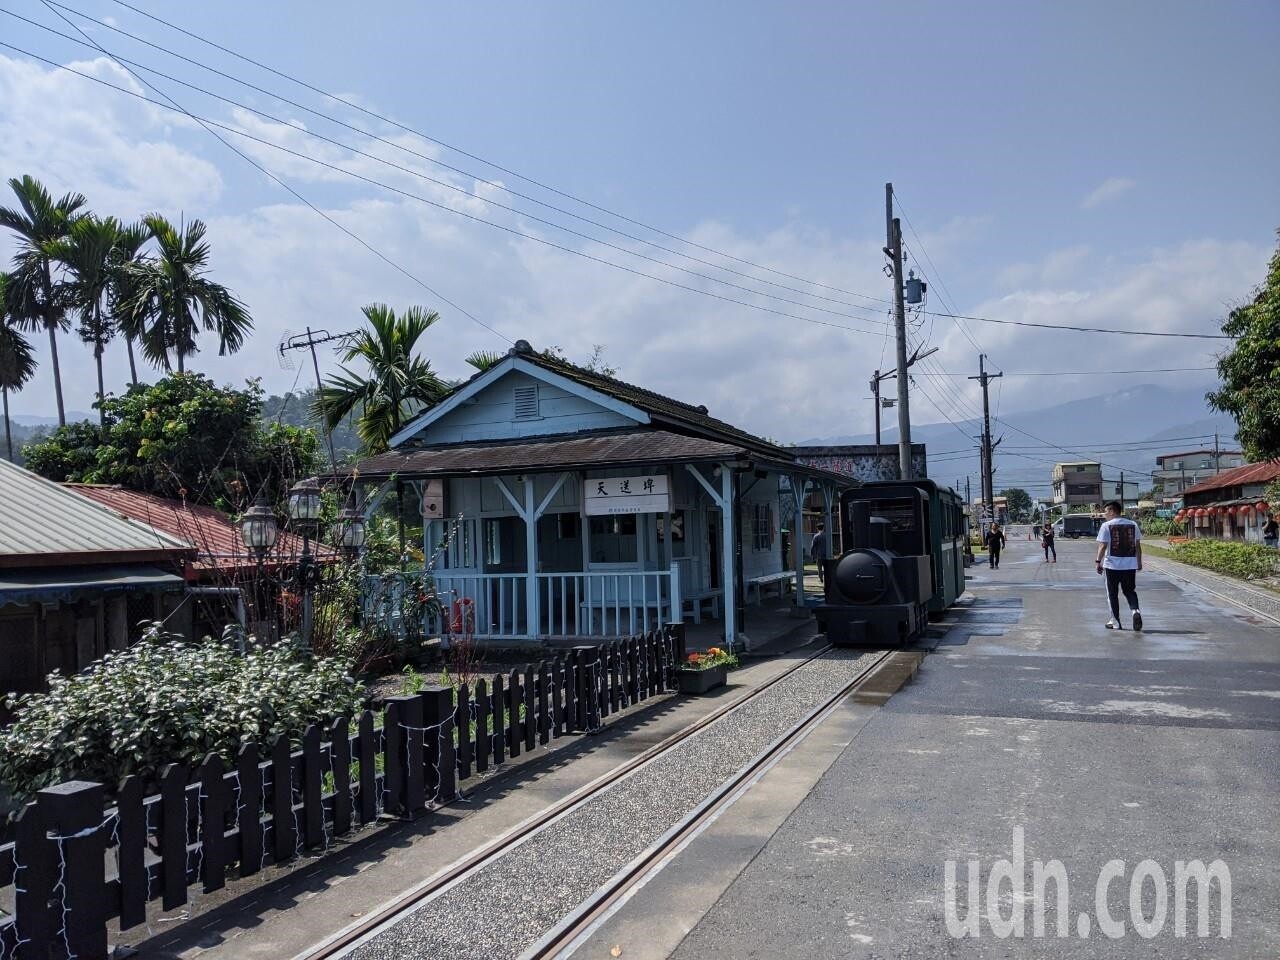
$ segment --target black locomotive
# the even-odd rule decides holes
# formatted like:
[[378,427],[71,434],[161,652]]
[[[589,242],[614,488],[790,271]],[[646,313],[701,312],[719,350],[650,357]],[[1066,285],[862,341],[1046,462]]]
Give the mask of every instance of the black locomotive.
[[888,646],[908,642],[922,634],[930,615],[941,614],[964,590],[964,541],[966,534],[961,497],[929,480],[872,482],[842,494],[843,553],[840,557],[824,561],[824,601],[815,611],[819,626],[832,644]]

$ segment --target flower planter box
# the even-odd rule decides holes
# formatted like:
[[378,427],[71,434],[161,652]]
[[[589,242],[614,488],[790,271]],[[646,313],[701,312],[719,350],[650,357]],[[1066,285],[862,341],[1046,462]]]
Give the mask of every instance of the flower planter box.
[[697,670],[680,669],[676,672],[680,692],[688,694],[701,694],[725,684],[727,680],[727,667],[725,663],[705,669]]

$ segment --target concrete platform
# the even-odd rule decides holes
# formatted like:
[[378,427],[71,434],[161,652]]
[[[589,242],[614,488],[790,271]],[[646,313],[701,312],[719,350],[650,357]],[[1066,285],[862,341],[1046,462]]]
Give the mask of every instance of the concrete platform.
[[[1060,563],[1045,565],[1039,550],[1011,541],[999,571],[973,567],[970,597],[928,641],[933,648],[916,681],[877,710],[853,703],[779,768],[692,843],[605,924],[577,957],[735,958],[1024,957],[1275,957],[1280,950],[1280,626],[1150,570],[1140,575],[1139,588],[1148,627],[1143,633],[1106,631],[1106,596],[1088,542],[1058,544]],[[1223,939],[1218,895],[1213,895],[1208,939],[1196,936],[1198,897],[1191,883],[1189,936],[1175,936],[1176,863],[1220,859],[1230,872],[1232,930]],[[1059,938],[1052,904],[1043,936],[1034,937],[1031,861],[1061,861],[1069,883],[1064,936]],[[1129,882],[1146,860],[1163,870],[1167,897],[1165,922],[1148,938],[1134,929]],[[976,937],[958,937],[948,931],[945,886],[947,860],[959,878],[958,917],[968,916],[968,861],[976,859],[982,912]],[[991,867],[1021,842],[1026,889],[1004,882],[988,897]],[[1110,918],[1124,923],[1116,940],[1106,935],[1095,899],[1103,865],[1124,860],[1123,874],[1103,888]],[[1002,917],[1024,916],[1024,935],[1001,938],[988,921],[992,898]],[[1146,879],[1136,897],[1138,922],[1156,917],[1155,880]]]

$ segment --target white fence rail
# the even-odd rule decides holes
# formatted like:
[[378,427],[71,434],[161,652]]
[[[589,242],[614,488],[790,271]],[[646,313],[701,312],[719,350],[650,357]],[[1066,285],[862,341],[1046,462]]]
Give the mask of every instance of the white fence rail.
[[666,571],[644,571],[538,573],[533,578],[535,616],[530,616],[529,578],[523,573],[494,574],[439,572],[433,578],[441,608],[438,614],[427,614],[423,625],[406,623],[405,583],[416,574],[385,574],[366,577],[365,617],[378,619],[401,636],[421,630],[430,636],[469,636],[483,640],[629,636],[681,620],[681,577],[678,565]]

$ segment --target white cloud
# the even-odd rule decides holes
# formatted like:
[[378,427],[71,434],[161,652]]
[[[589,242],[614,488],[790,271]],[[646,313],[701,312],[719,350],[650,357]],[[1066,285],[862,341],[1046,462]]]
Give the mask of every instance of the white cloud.
[[[264,148],[253,154],[391,259],[510,339],[558,345],[580,360],[599,342],[625,379],[709,408],[714,416],[779,440],[869,432],[872,423],[866,384],[872,369],[893,364],[893,344],[884,325],[888,304],[827,290],[812,303],[850,316],[810,313],[816,319],[871,331],[853,332],[780,316],[674,288],[456,217],[441,209],[367,187]],[[240,162],[185,120],[68,75],[0,57],[0,171],[33,172],[55,190],[81,189],[94,209],[126,216],[154,208],[201,217],[209,223],[213,274],[249,304],[257,329],[247,348],[234,358],[219,358],[211,344],[195,366],[226,383],[258,375],[272,392],[310,383],[310,370],[280,370],[274,349],[283,333],[310,325],[338,332],[359,324],[361,306],[373,301],[437,308],[444,319],[427,335],[428,355],[443,375],[466,375],[462,357],[475,349],[506,349],[505,343],[287,196],[235,166]],[[965,313],[1051,323],[1210,331],[1230,299],[1246,295],[1262,276],[1269,251],[1249,245],[1206,240],[1096,265],[1088,247],[1064,248],[1030,263],[990,265],[967,286],[1001,291]],[[785,273],[888,300],[880,236],[836,236],[801,221],[750,235],[727,223],[709,220],[694,227],[685,238]],[[998,368],[1029,370],[1202,365],[1209,349],[1204,342],[1093,336],[971,322],[968,327]],[[245,113],[226,118],[258,135],[460,208],[675,282],[793,314],[800,308],[718,286],[555,232],[364,158],[354,158],[306,137],[295,123],[271,124]],[[912,335],[941,348],[927,368],[976,373],[977,350],[951,320],[925,318]],[[1072,390],[1081,397],[1107,389],[1097,382],[1010,379],[999,386],[1005,411],[1050,405]],[[990,224],[981,217],[956,219],[922,237],[944,279]],[[941,419],[925,398],[932,396],[955,420],[979,408],[976,386],[964,379],[921,380],[923,399],[913,407],[917,423]],[[60,339],[68,407],[88,410],[93,388],[92,357],[72,337]],[[45,363],[36,381],[12,400],[16,412],[47,415],[53,407],[51,377]],[[469,190],[476,184],[381,143],[365,149]],[[108,349],[108,380],[120,388],[128,372],[121,344]],[[385,134],[433,157],[435,148],[398,133]],[[96,60],[92,69],[114,73],[113,82],[133,83],[108,63]],[[795,300],[804,296],[761,284],[757,288]],[[206,156],[224,165],[233,190]],[[797,285],[777,274],[761,274],[777,284]],[[48,341],[34,338],[43,358]]]
[[1087,195],[1081,203],[1082,208],[1091,209],[1118,197],[1136,186],[1136,181],[1130,178],[1118,177],[1111,177]]

